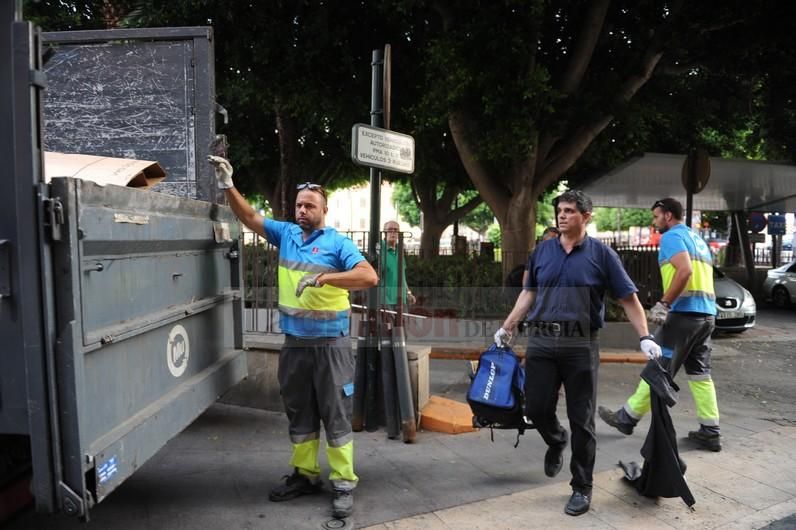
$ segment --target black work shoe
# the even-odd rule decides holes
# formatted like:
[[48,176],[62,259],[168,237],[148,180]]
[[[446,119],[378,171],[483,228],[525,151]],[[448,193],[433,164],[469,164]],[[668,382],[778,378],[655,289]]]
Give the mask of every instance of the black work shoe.
[[599,405],[598,410],[599,417],[610,426],[615,428],[624,435],[631,435],[634,429],[634,425],[620,421],[616,413],[605,407]]
[[563,446],[559,447],[549,446],[545,455],[544,466],[544,472],[549,477],[554,477],[561,471],[563,464]]
[[721,438],[719,434],[712,434],[699,430],[697,431],[690,431],[688,434],[688,439],[697,443],[700,447],[714,452],[718,452],[722,450],[721,442]]
[[574,490],[565,508],[565,513],[574,516],[582,515],[588,511],[590,507],[590,496]]
[[293,474],[284,476],[285,483],[278,486],[269,492],[269,500],[273,502],[278,502],[291,500],[300,496],[319,493],[323,483],[319,480],[313,483],[310,478],[302,474],[296,469]]
[[334,490],[334,497],[332,501],[332,514],[334,518],[341,519],[349,517],[353,510],[353,494],[351,491],[337,490]]

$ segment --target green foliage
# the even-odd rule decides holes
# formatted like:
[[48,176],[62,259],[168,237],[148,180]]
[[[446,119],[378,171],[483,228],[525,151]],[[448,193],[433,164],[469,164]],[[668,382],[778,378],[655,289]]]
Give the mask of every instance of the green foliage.
[[607,208],[598,207],[594,209],[593,221],[599,231],[606,231],[627,230],[631,227],[647,227],[651,225],[653,219],[652,212],[647,209]]
[[487,239],[494,244],[495,248],[501,248],[501,231],[500,227],[498,223],[492,223],[487,230]]
[[[413,195],[410,185],[402,181],[394,181],[393,186],[393,202],[400,216],[413,226],[420,226],[420,209]],[[494,221],[494,216],[488,206],[483,203],[461,218],[459,222],[480,233],[485,232]],[[457,199],[459,207],[478,195],[475,190],[469,190],[459,194]],[[440,183],[437,187],[437,198],[441,197],[446,185]]]
[[[460,219],[460,223],[467,226],[482,235],[495,221],[495,217],[492,211],[487,204],[483,202],[469,213]],[[478,192],[474,190],[470,190],[459,194],[458,202],[460,206],[471,199],[478,196]]]
[[393,183],[393,192],[392,199],[399,216],[413,226],[420,226],[420,210],[414,198],[410,185],[404,182],[398,181]]
[[502,268],[501,264],[481,257],[457,256],[439,256],[433,259],[421,259],[416,256],[407,256],[407,282],[418,299],[417,307],[412,308],[412,312],[472,318],[505,315],[511,308],[503,293]]

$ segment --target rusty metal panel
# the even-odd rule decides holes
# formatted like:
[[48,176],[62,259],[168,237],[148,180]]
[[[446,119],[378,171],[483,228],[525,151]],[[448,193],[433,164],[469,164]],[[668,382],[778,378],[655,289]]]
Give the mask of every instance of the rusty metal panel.
[[214,201],[216,194],[211,168],[204,162],[215,132],[215,104],[212,35],[212,28],[168,28],[124,29],[43,33],[43,40],[53,50],[45,68],[48,85],[44,100],[45,144],[46,150],[158,161],[167,172],[167,179],[156,186],[156,190],[179,196]]

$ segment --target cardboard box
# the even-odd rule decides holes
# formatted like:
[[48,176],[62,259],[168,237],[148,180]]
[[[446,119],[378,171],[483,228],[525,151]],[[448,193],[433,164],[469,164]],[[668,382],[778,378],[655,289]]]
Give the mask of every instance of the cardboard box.
[[45,181],[49,182],[53,177],[70,177],[94,182],[100,185],[112,184],[121,186],[136,187],[145,189],[153,186],[165,179],[165,171],[157,162],[131,159],[105,157],[89,155],[45,152],[44,156],[45,164]]

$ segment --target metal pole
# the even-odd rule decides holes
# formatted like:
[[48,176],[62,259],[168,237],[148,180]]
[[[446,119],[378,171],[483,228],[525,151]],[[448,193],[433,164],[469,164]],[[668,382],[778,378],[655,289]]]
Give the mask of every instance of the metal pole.
[[[364,420],[362,424],[367,431],[375,431],[379,425],[378,402],[379,350],[379,324],[378,319],[379,285],[368,289],[368,308],[365,345],[364,350],[366,358],[365,364],[364,391]],[[380,198],[381,172],[374,168],[370,168],[370,186],[371,214],[368,247],[368,257],[372,262],[376,262],[377,250],[377,244],[380,239]],[[371,125],[375,127],[383,127],[383,67],[384,63],[382,50],[376,49],[372,53]]]
[[[383,70],[384,63],[382,50],[377,49],[372,51],[372,81],[371,104],[371,126],[382,128],[384,123],[383,78]],[[376,248],[380,233],[380,197],[381,171],[371,167],[370,172],[371,209],[370,234],[368,249],[371,259],[375,258]],[[371,289],[369,293],[371,300],[369,307],[375,310],[376,304],[378,299],[376,289]]]
[[693,193],[696,186],[696,170],[697,158],[695,153],[692,153],[687,160],[687,185],[686,193],[687,191],[686,200],[686,226],[690,228],[692,225],[693,199]]

